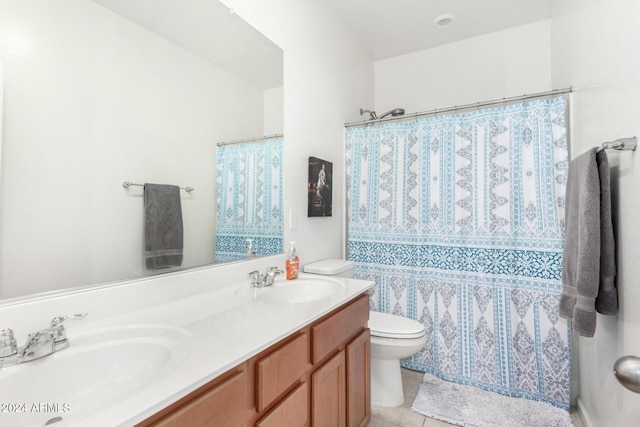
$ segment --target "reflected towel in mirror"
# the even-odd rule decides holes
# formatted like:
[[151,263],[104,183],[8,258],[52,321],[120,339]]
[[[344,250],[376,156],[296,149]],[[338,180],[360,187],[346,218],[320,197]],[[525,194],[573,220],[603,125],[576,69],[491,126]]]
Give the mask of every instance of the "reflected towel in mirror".
[[147,269],[156,269],[180,266],[183,258],[183,226],[180,195],[180,188],[174,185],[152,184],[144,183],[144,192],[145,256]]

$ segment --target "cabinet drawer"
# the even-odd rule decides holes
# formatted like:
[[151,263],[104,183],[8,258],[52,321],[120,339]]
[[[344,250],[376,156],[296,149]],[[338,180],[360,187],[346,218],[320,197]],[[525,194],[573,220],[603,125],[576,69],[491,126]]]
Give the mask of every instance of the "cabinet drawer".
[[268,354],[268,355],[256,362],[256,406],[258,413],[266,407],[290,387],[304,375],[311,366],[310,362],[309,345],[309,337],[307,333],[302,333],[281,347]]
[[281,402],[264,417],[256,423],[256,427],[301,427],[308,426],[310,417],[309,410],[309,388],[308,383],[304,382]]
[[151,424],[155,427],[180,427],[184,426],[197,427],[245,427],[246,416],[245,372],[238,372],[223,382],[202,394],[156,422]]
[[339,346],[358,333],[367,327],[367,323],[369,318],[369,296],[365,294],[346,307],[335,314],[316,325],[312,327],[312,352],[313,364],[317,363],[327,356],[335,351]]

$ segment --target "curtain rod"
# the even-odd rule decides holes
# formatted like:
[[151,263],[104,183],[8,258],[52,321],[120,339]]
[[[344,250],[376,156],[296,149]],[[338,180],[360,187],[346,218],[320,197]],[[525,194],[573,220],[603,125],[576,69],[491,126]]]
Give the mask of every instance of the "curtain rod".
[[386,122],[404,120],[441,113],[445,113],[468,109],[477,108],[506,103],[510,103],[520,101],[560,95],[573,92],[573,87],[530,94],[524,94],[524,95],[487,101],[461,105],[440,109],[435,109],[428,111],[418,112],[401,116],[372,120],[365,120],[357,122],[345,123],[345,127],[351,127],[360,126],[368,124],[377,124]]
[[279,138],[283,137],[283,134],[274,134],[274,135],[258,137],[246,139],[242,139],[224,142],[218,142],[217,145],[219,147],[228,145],[241,144],[246,143],[263,141],[265,140]]

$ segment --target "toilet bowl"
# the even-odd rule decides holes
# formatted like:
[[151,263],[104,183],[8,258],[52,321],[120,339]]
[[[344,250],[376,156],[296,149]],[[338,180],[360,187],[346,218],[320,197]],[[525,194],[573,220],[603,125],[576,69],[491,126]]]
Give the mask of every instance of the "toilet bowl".
[[[412,356],[421,350],[426,344],[426,330],[425,326],[414,320],[386,313],[371,311],[368,325],[371,333],[371,404],[379,406],[401,406],[404,401],[404,396],[400,364],[400,360]],[[354,262],[344,260],[328,259],[306,265],[303,270],[308,273],[344,277],[352,277]]]
[[370,311],[369,327],[371,335],[371,386],[372,404],[379,406],[401,406],[404,402],[404,395],[400,365],[400,360],[412,356],[422,350],[427,341],[425,326],[418,322],[404,317],[378,312]]

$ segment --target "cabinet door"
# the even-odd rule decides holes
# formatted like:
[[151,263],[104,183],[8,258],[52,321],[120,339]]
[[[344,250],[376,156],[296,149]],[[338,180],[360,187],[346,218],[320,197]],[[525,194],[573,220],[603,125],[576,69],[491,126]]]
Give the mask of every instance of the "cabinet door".
[[371,399],[370,394],[370,330],[366,329],[349,343],[346,348],[347,380],[347,427],[366,427],[370,420],[371,411],[370,406]]
[[312,375],[312,427],[345,427],[346,423],[346,364],[345,351],[342,350],[318,369]]
[[246,417],[245,372],[238,372],[226,380],[200,395],[152,425],[166,427],[244,427]]

